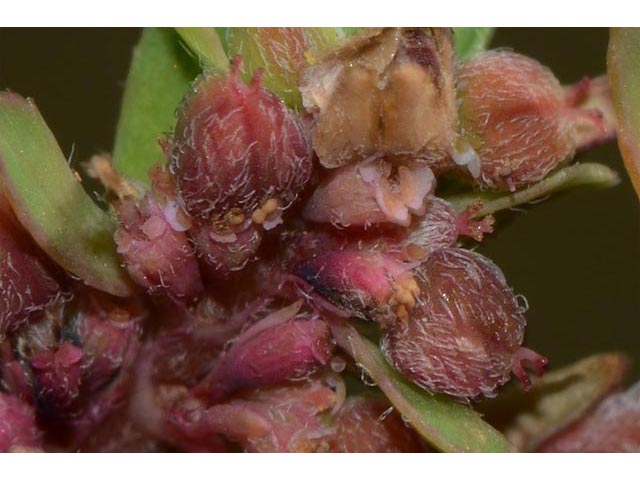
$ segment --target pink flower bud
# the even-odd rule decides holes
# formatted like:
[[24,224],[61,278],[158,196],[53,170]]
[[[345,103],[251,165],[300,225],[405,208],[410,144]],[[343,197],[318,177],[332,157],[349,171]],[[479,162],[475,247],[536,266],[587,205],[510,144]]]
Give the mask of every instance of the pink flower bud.
[[333,348],[329,330],[325,322],[317,318],[305,319],[305,315],[298,311],[301,305],[297,303],[273,313],[254,325],[238,337],[228,350],[218,361],[211,372],[203,382],[194,388],[193,392],[212,403],[216,403],[239,389],[261,387],[307,377],[318,367],[324,365],[329,361]]
[[118,251],[123,257],[128,271],[135,282],[144,287],[151,293],[163,293],[179,304],[190,303],[204,291],[195,255],[185,232],[190,227],[190,222],[181,216],[180,209],[174,200],[166,199],[164,203],[160,202],[153,193],[148,193],[138,202],[129,196],[116,203],[119,225],[115,235]]
[[427,166],[399,166],[393,173],[390,163],[382,161],[360,163],[343,167],[331,172],[327,178],[317,187],[311,199],[305,207],[303,214],[305,219],[313,222],[330,223],[340,227],[368,227],[375,224],[388,223],[406,226],[410,224],[412,215],[422,215],[425,210],[425,198],[435,189],[435,177]]
[[299,265],[296,269],[296,274],[310,284],[317,293],[335,305],[361,317],[376,320],[386,315],[399,285],[411,283],[413,277],[409,270],[410,266],[402,263],[393,256],[377,252],[350,250],[326,252]]

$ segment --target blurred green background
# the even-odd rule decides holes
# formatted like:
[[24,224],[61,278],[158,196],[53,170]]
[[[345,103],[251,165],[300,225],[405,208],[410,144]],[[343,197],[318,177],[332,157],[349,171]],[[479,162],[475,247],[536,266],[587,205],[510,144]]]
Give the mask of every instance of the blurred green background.
[[[580,157],[580,161],[598,161],[608,164],[624,176],[622,184],[614,189],[600,191],[584,190],[570,192],[529,208],[523,213],[510,213],[500,216],[498,233],[489,237],[480,250],[500,266],[516,291],[525,295],[529,302],[527,343],[532,348],[548,356],[552,365],[558,366],[594,352],[616,350],[628,352],[635,360],[633,377],[640,377],[640,221],[637,199],[627,178],[616,144],[595,148]],[[75,161],[88,159],[92,154],[111,150],[119,106],[132,49],[141,33],[139,29],[0,29],[0,86],[34,98],[67,155],[72,155]],[[575,82],[585,75],[597,75],[605,72],[608,35],[607,29],[504,28],[497,30],[492,46],[508,47],[537,59],[551,68],[563,83]]]

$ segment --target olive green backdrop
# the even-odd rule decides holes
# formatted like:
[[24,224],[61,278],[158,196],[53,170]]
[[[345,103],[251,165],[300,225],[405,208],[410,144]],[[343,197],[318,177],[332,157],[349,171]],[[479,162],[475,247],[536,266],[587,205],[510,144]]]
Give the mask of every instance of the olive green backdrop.
[[[526,295],[529,303],[527,344],[532,348],[550,357],[552,365],[560,365],[597,351],[622,350],[635,357],[634,377],[640,377],[640,220],[637,200],[627,177],[618,188],[602,191],[575,191],[527,209],[526,213],[514,213],[499,217],[499,232],[487,240],[480,250],[501,266],[514,289]],[[0,29],[0,86],[34,98],[66,154],[74,153],[74,160],[84,160],[94,153],[110,150],[131,51],[140,33],[138,29]],[[536,58],[551,68],[563,83],[575,82],[585,75],[595,75],[605,72],[607,29],[538,29],[498,29],[493,42],[494,47],[508,47]],[[579,159],[604,162],[625,175],[617,146],[613,144],[597,148]]]

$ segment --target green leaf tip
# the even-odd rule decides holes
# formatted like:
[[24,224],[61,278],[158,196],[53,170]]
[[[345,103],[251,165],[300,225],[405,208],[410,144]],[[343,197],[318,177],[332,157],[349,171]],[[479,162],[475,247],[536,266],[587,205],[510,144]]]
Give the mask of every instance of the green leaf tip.
[[203,69],[215,73],[222,73],[228,70],[229,66],[229,60],[226,54],[216,28],[194,27],[176,27],[176,31],[180,36],[187,46],[198,58]]
[[617,130],[618,144],[628,173],[637,195],[640,199],[640,28],[611,28],[609,42],[607,58],[607,70],[617,121]]
[[491,27],[453,27],[454,37],[454,47],[457,59],[462,61],[487,48],[493,35],[495,29]]
[[574,164],[560,169],[538,182],[514,192],[472,192],[450,196],[446,198],[453,206],[457,212],[461,212],[475,202],[481,202],[481,208],[474,212],[474,217],[479,217],[531,202],[557,192],[575,187],[586,186],[601,188],[607,188],[617,185],[620,181],[619,175],[609,167],[598,163],[584,163],[580,164]]
[[0,185],[19,220],[42,249],[56,262],[89,285],[114,295],[125,296],[131,294],[130,284],[117,252],[113,238],[114,226],[109,216],[97,206],[87,194],[69,166],[53,135],[33,102],[11,92],[0,92]]
[[377,385],[407,422],[433,446],[444,452],[510,452],[515,449],[498,431],[482,420],[481,416],[470,407],[443,395],[426,392],[407,380],[394,370],[385,360],[380,350],[375,344],[361,336],[356,329],[341,320],[332,320],[331,329],[334,337],[339,346],[352,356]]
[[551,371],[541,378],[534,378],[531,389],[527,392],[509,385],[497,398],[486,401],[478,407],[490,422],[497,426],[521,451],[534,451],[555,434],[580,418],[597,404],[607,395],[621,387],[630,364],[628,356],[618,353],[604,353],[588,357],[570,365]]
[[298,85],[299,76],[308,65],[318,60],[341,45],[352,32],[341,28],[303,27],[289,27],[285,28],[216,28],[229,60],[239,54],[243,61],[243,76],[246,82],[250,79],[258,68],[263,70],[262,80],[264,87],[276,94],[292,109],[299,110],[303,107]]
[[145,28],[139,42],[134,51],[126,84],[117,128],[113,154],[113,164],[120,175],[134,179],[146,185],[150,183],[148,175],[150,169],[155,165],[167,161],[159,143],[162,136],[173,129],[176,118],[175,113],[184,96],[189,92],[191,83],[199,72],[198,63],[194,61],[180,44],[180,38],[172,28]]

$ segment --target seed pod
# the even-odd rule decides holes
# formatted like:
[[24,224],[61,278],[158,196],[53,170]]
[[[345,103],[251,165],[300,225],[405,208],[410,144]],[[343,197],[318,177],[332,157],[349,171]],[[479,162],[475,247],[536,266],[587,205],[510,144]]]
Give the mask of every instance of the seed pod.
[[[480,172],[473,171],[472,177],[478,184],[492,189],[511,190],[540,180],[561,163],[573,156],[576,148],[577,135],[572,110],[564,101],[564,90],[551,71],[534,60],[510,51],[494,50],[478,54],[461,65],[457,72],[459,108],[459,117],[462,135],[468,147],[460,146],[461,151],[467,149],[463,156],[480,157]],[[459,155],[458,162],[464,163]]]
[[325,322],[318,318],[305,318],[305,313],[299,312],[300,302],[267,316],[240,335],[225,354],[220,358],[211,372],[192,392],[204,398],[211,403],[216,403],[239,389],[263,387],[309,376],[317,367],[325,364],[329,361],[333,348],[329,331]]
[[42,443],[41,434],[36,425],[35,413],[31,406],[14,396],[0,391],[0,453],[26,451],[40,451],[42,448]]
[[387,358],[396,369],[427,390],[441,392],[463,399],[481,395],[494,396],[496,388],[508,380],[512,371],[528,386],[528,379],[521,362],[529,362],[540,372],[547,360],[522,347],[526,322],[523,313],[512,290],[508,287],[501,271],[489,260],[476,253],[461,249],[448,248],[433,252],[415,272],[419,290],[415,297],[416,303],[405,318],[387,318],[383,326],[385,332],[382,347]]
[[62,296],[61,288],[55,276],[55,268],[18,224],[4,199],[0,197],[0,293],[2,297],[0,304],[0,341],[6,332],[15,330],[25,323],[41,314],[47,305],[51,304]]

